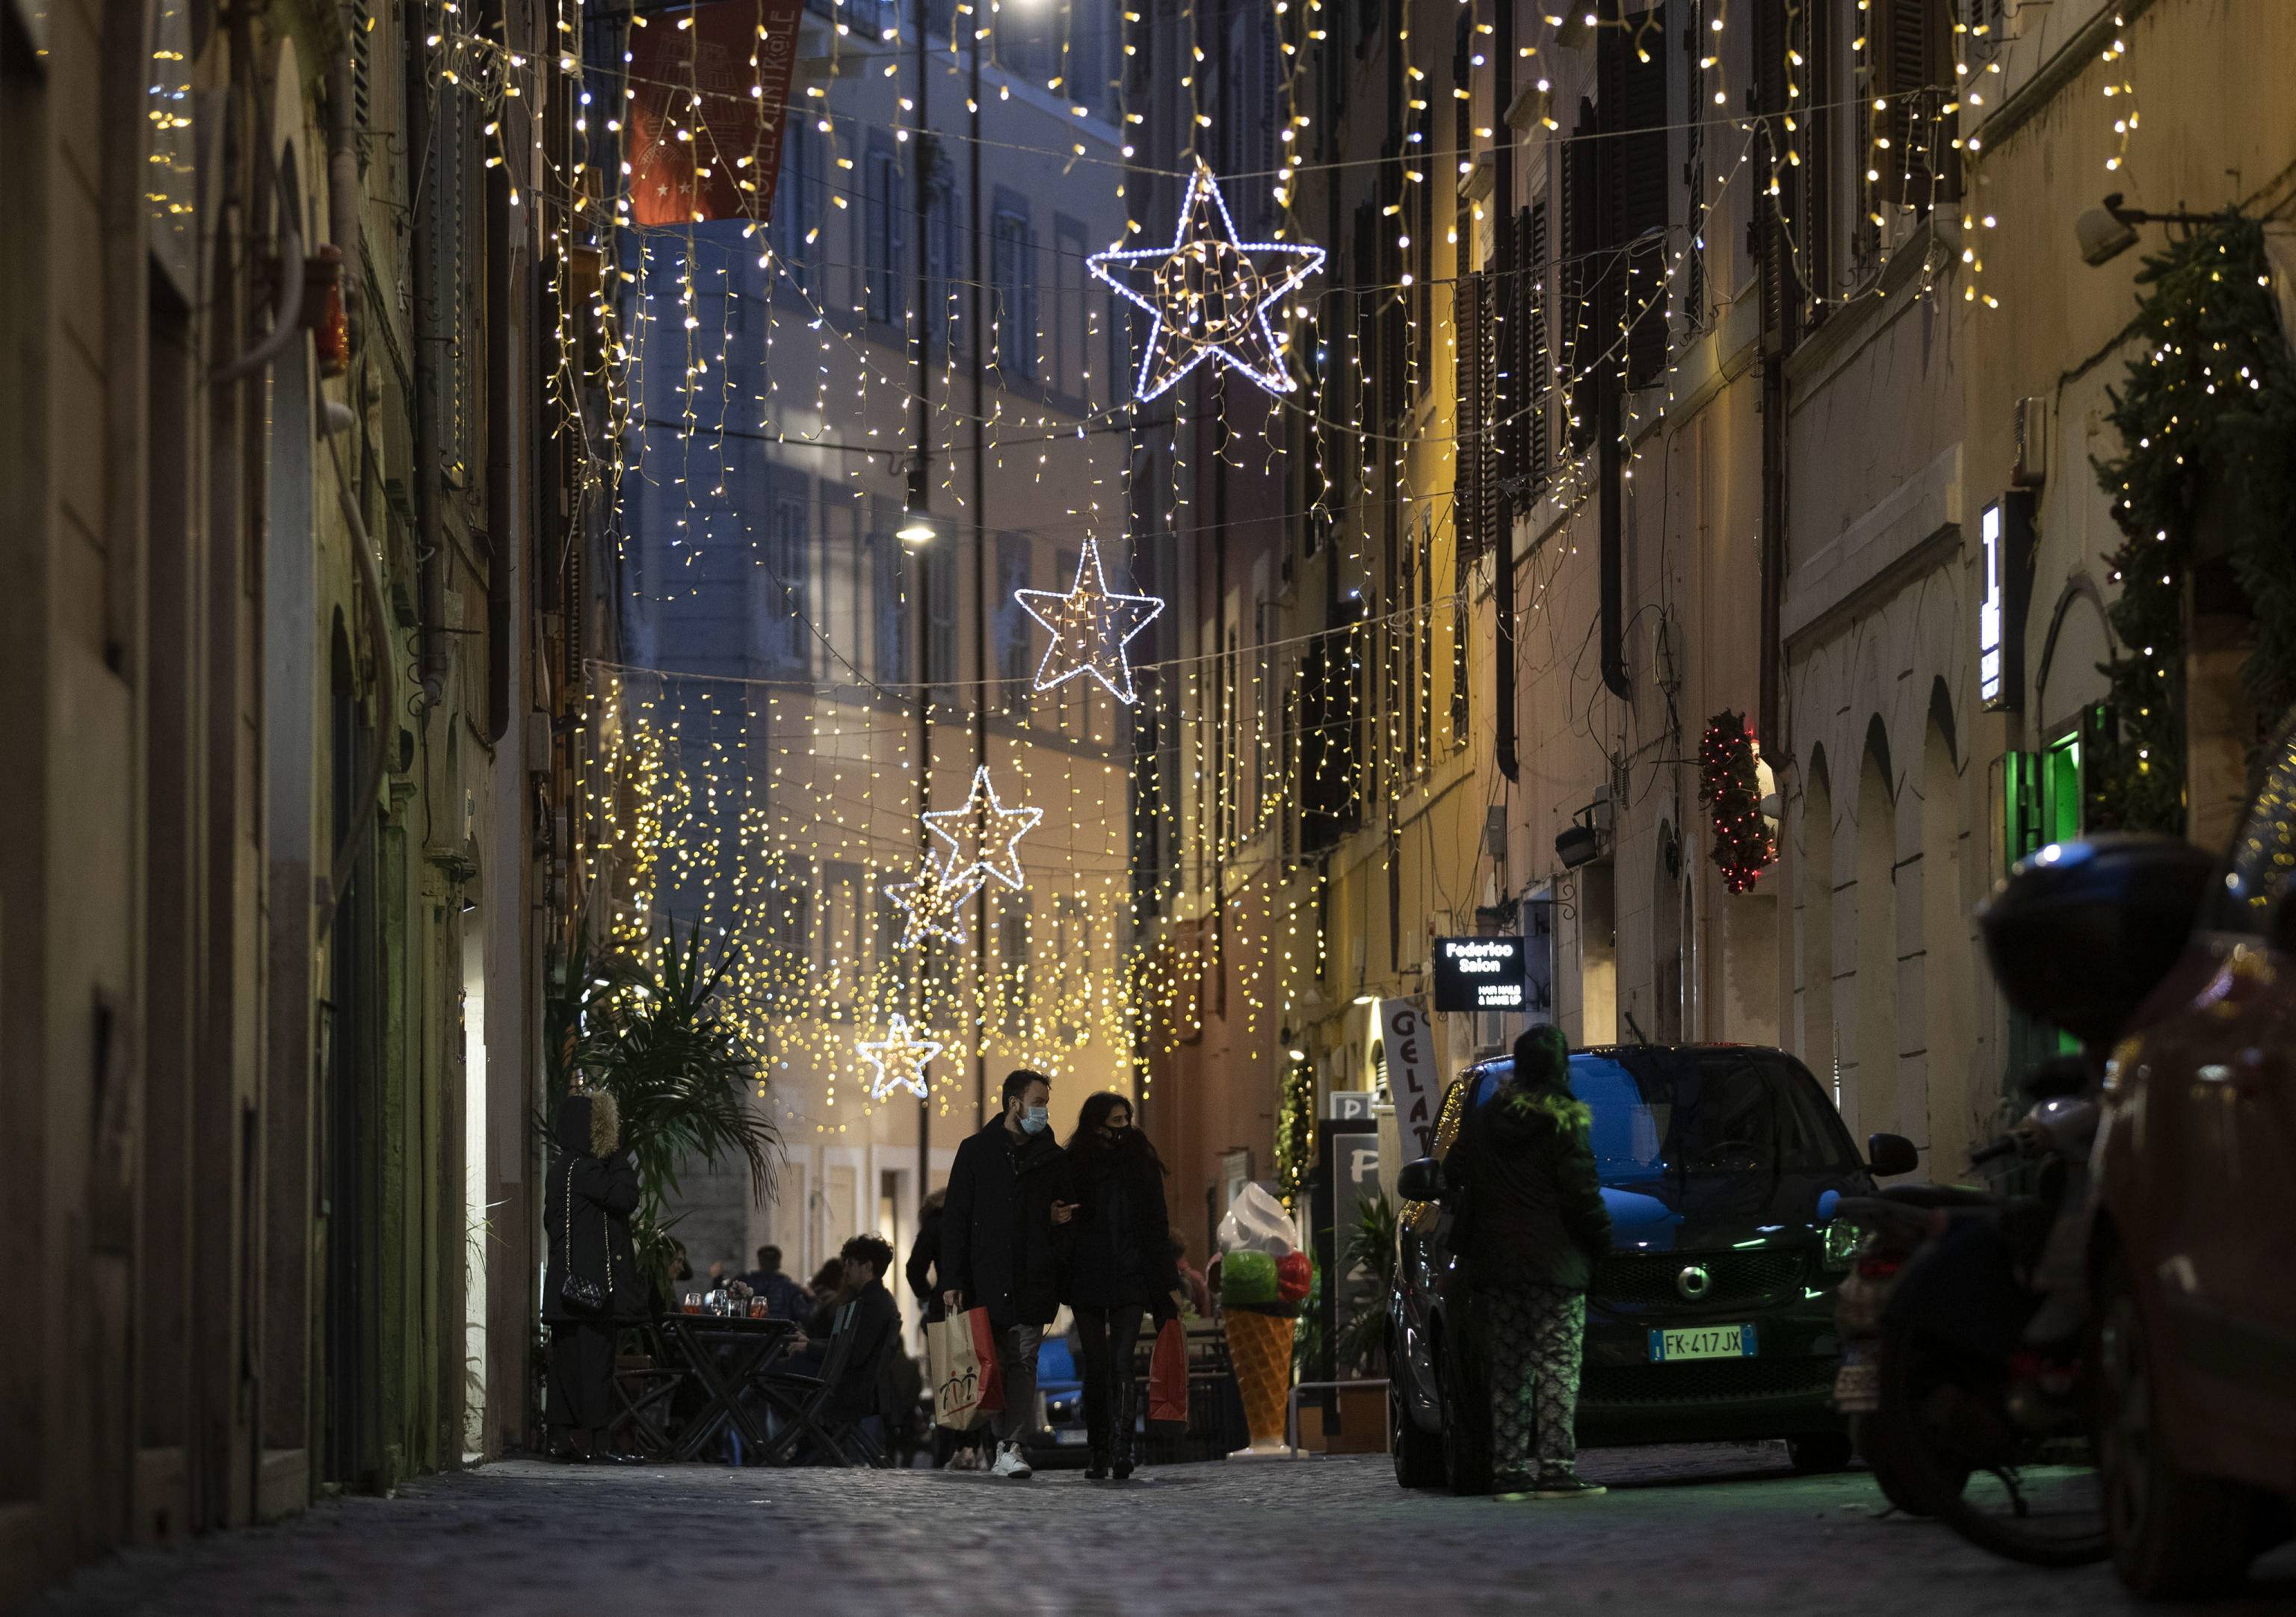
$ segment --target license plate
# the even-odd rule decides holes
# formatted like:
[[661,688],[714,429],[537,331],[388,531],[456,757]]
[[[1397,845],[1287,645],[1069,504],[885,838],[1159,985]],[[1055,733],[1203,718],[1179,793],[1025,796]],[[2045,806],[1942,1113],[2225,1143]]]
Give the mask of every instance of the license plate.
[[1838,1368],[1834,1389],[1834,1401],[1837,1408],[1845,1414],[1872,1413],[1879,1409],[1878,1364],[1846,1360]]
[[1089,1433],[1083,1429],[1071,1428],[1055,1430],[1053,1435],[1056,1444],[1062,1446],[1079,1446],[1086,1442]]
[[1757,1327],[1751,1324],[1734,1324],[1676,1329],[1652,1329],[1648,1332],[1649,1356],[1651,1362],[1757,1356]]

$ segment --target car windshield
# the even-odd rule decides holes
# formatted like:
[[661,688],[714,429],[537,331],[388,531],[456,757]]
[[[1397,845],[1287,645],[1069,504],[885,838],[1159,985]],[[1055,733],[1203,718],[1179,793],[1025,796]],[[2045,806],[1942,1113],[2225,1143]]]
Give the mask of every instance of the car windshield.
[[[1857,1166],[1856,1156],[1813,1080],[1775,1050],[1717,1049],[1701,1050],[1652,1049],[1572,1054],[1570,1088],[1592,1111],[1591,1140],[1601,1180],[1611,1184],[1713,1173],[1843,1171]],[[1511,1062],[1487,1067],[1476,1096],[1479,1104],[1488,1098]]]

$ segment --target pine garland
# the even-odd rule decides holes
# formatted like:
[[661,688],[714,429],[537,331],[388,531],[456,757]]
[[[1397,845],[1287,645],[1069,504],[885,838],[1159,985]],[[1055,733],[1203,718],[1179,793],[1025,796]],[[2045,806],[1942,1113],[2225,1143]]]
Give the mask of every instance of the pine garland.
[[1720,870],[1728,892],[1742,894],[1753,888],[1762,870],[1774,861],[1776,849],[1761,810],[1753,739],[1741,714],[1724,709],[1710,720],[1701,743],[1699,801],[1710,808],[1714,833],[1713,861]]
[[2120,593],[2107,613],[2121,649],[2104,666],[2117,724],[2092,752],[2088,810],[2090,828],[2184,832],[2186,805],[2185,716],[2187,581],[2198,542],[2201,509],[2219,526],[2231,571],[2255,615],[2257,641],[2243,672],[2251,698],[2267,722],[2296,701],[2296,360],[2279,328],[2261,225],[2230,216],[2172,242],[2142,270],[2139,325],[2149,349],[2131,363],[2109,418],[2122,437],[2123,454],[2096,468],[2124,541],[2111,559]]
[[1285,1208],[1296,1210],[1298,1200],[1307,1188],[1315,1145],[1315,1082],[1312,1068],[1305,1062],[1290,1062],[1280,1082],[1279,1112],[1275,1141],[1277,1185]]

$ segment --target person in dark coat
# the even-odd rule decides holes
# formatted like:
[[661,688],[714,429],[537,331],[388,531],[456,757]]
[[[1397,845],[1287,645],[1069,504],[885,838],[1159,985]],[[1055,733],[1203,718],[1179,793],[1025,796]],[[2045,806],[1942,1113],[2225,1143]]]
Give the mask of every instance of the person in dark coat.
[[1082,1350],[1081,1368],[1088,1446],[1087,1480],[1129,1478],[1135,1468],[1136,1349],[1144,1316],[1157,1323],[1177,1317],[1178,1279],[1173,1258],[1163,1185],[1165,1170],[1152,1144],[1133,1124],[1132,1103],[1121,1094],[1102,1091],[1086,1100],[1067,1148],[1070,1185],[1078,1204],[1069,1294]]
[[[933,1190],[921,1205],[918,1228],[904,1270],[909,1289],[919,1303],[927,1325],[947,1319],[942,1275],[942,1242],[946,1214],[947,1190],[943,1188]],[[931,1433],[935,1467],[978,1471],[986,1464],[980,1449],[986,1434],[979,1431],[959,1433],[935,1424]]]
[[882,1449],[893,1421],[900,1413],[893,1390],[893,1363],[901,1352],[901,1325],[898,1304],[882,1281],[893,1261],[893,1248],[878,1236],[864,1234],[847,1240],[840,1253],[847,1280],[836,1314],[853,1310],[843,1326],[854,1337],[824,1412],[835,1420],[865,1423]]
[[619,1118],[611,1094],[569,1094],[559,1105],[554,1133],[558,1154],[545,1187],[545,1221],[550,1243],[542,1312],[550,1328],[546,1418],[554,1457],[567,1459],[633,1459],[609,1447],[608,1432],[616,1417],[612,1389],[617,1323],[644,1317],[648,1288],[636,1261],[627,1219],[640,1200],[635,1164],[619,1148]]
[[805,1288],[782,1270],[783,1254],[778,1246],[768,1245],[757,1248],[757,1268],[741,1278],[753,1295],[766,1299],[769,1317],[801,1322],[810,1311],[811,1300]]
[[997,1344],[1004,1406],[993,1421],[998,1449],[991,1470],[997,1475],[1023,1480],[1032,1474],[1019,1441],[1035,1419],[1037,1355],[1045,1328],[1058,1313],[1065,1228],[1075,1213],[1067,1187],[1066,1159],[1048,1129],[1050,1081],[1042,1074],[1021,1068],[1005,1078],[1003,1115],[962,1142],[953,1163],[941,1228],[940,1262],[944,1304],[953,1312],[977,1306],[987,1310]]
[[1595,1261],[1609,1250],[1611,1229],[1589,1139],[1590,1110],[1568,1090],[1568,1049],[1558,1028],[1532,1028],[1516,1041],[1513,1071],[1488,1101],[1467,1118],[1446,1161],[1446,1177],[1460,1201],[1453,1240],[1483,1324],[1492,1399],[1494,1481],[1499,1491],[1529,1491],[1545,1499],[1603,1492],[1576,1477],[1574,1430],[1587,1298]]

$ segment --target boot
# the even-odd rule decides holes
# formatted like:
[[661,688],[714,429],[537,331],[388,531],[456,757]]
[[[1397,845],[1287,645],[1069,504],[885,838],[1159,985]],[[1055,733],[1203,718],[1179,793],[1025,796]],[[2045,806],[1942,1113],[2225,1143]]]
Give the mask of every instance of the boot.
[[1129,1480],[1136,1469],[1135,1398],[1135,1384],[1128,1372],[1119,1383],[1113,1398],[1111,1472],[1117,1481]]
[[1105,1480],[1109,1474],[1109,1457],[1103,1450],[1095,1449],[1089,1451],[1087,1465],[1084,1473],[1085,1480],[1096,1482]]

